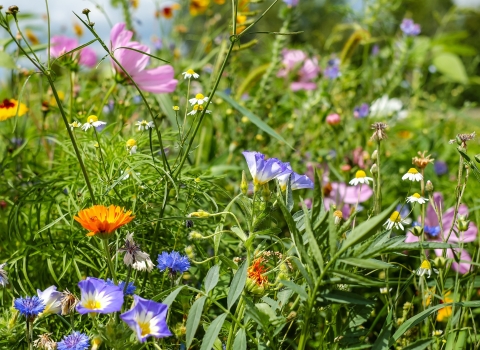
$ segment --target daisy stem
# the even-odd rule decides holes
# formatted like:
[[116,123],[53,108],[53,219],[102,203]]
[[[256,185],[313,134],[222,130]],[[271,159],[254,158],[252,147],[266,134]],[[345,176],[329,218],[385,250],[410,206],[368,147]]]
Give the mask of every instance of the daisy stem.
[[102,239],[103,247],[104,247],[105,255],[107,262],[108,267],[112,276],[112,277],[114,284],[117,284],[117,280],[113,266],[108,241],[108,239]]
[[377,167],[377,172],[375,200],[375,211],[376,215],[379,215],[381,211],[381,203],[382,199],[381,192],[381,183],[380,185],[381,179],[380,156],[380,148],[381,144],[380,140],[377,140],[377,157],[376,161]]

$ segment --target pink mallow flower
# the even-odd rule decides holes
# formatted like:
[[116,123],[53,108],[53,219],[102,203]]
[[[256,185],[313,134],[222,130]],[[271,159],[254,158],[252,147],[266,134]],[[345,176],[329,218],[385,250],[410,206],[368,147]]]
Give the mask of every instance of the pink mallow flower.
[[320,72],[317,58],[308,58],[304,52],[300,50],[292,50],[284,49],[282,52],[283,58],[282,60],[283,68],[278,71],[277,76],[280,77],[287,77],[291,72],[295,72],[295,74],[297,81],[291,83],[290,87],[292,91],[307,90],[315,90],[318,85],[312,81],[316,79]]
[[[170,93],[175,90],[178,82],[174,77],[174,71],[172,65],[165,65],[150,69],[145,69],[149,63],[150,57],[142,53],[128,49],[122,49],[119,47],[126,47],[141,51],[150,54],[150,50],[148,46],[139,43],[134,41],[130,41],[133,35],[131,31],[125,30],[125,23],[117,23],[112,29],[110,33],[111,49],[116,59],[132,78],[141,90],[154,93]],[[116,63],[112,61],[114,69],[121,75],[125,76],[124,72]]]
[[[478,232],[477,227],[471,222],[466,231],[462,232],[458,231],[458,228],[453,221],[454,213],[454,206],[443,213],[442,218],[443,234],[437,216],[431,204],[427,208],[424,231],[426,241],[454,243],[467,243],[475,240]],[[446,258],[453,259],[459,256],[461,263],[452,262],[452,269],[462,274],[465,274],[470,271],[471,265],[467,262],[472,260],[469,254],[465,249],[459,248],[455,248],[446,250]],[[441,193],[435,192],[433,196],[435,204],[440,211],[443,207],[443,197]],[[419,238],[409,231],[406,236],[405,243],[419,242]],[[462,204],[459,208],[457,216],[464,216],[468,215],[468,210],[467,206]],[[436,256],[443,256],[443,249],[435,249]],[[455,227],[447,241],[448,234],[454,224]]]
[[[60,36],[53,36],[51,39],[50,56],[57,58],[70,51],[80,46],[77,40],[78,39],[66,37],[68,36],[58,35]],[[94,50],[88,47],[82,49],[73,53],[74,57],[79,56],[79,62],[80,64],[91,68],[95,66],[97,62],[97,58]]]
[[335,205],[342,211],[344,219],[350,217],[352,206],[357,206],[357,203],[361,203],[367,201],[373,194],[373,190],[368,185],[354,186],[350,186],[345,183],[335,182],[325,184],[323,188],[324,198],[324,203],[326,210],[329,210],[330,205]]

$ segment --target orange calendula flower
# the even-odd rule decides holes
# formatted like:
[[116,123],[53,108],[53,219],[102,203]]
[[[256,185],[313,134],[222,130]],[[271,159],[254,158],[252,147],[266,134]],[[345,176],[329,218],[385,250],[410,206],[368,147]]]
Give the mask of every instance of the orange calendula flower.
[[20,102],[20,107],[18,101],[13,99],[4,99],[0,104],[0,121],[3,121],[11,118],[16,116],[17,114],[17,108],[18,110],[18,116],[23,116],[28,110],[28,109],[25,104],[21,103]]
[[253,261],[252,265],[248,268],[247,272],[248,274],[248,278],[249,278],[254,281],[256,285],[261,287],[267,284],[268,284],[268,279],[267,277],[263,275],[266,271],[266,267],[262,263],[266,260],[263,258],[258,258]]
[[132,211],[124,211],[123,207],[112,205],[106,207],[102,205],[96,205],[90,208],[82,210],[73,218],[78,222],[86,229],[90,231],[86,236],[93,236],[97,235],[101,238],[109,238],[116,229],[132,221],[135,216],[131,216]]
[[190,14],[193,16],[199,15],[205,12],[209,6],[210,0],[191,0],[190,3],[190,8],[189,6]]
[[[452,313],[452,306],[448,306],[439,310],[437,314],[437,321],[440,322],[446,321],[451,315]],[[454,300],[448,296],[452,293],[448,292],[444,295],[444,299],[440,302],[443,303],[452,303]]]

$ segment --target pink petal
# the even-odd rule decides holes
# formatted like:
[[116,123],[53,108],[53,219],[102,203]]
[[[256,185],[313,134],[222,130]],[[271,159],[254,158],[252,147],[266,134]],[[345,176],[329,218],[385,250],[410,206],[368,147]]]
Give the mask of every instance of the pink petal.
[[404,242],[406,243],[410,243],[417,242],[419,241],[419,237],[418,237],[414,235],[413,235],[409,230],[406,235],[406,238]]
[[316,83],[310,82],[304,82],[298,81],[300,82],[292,82],[290,86],[290,89],[295,92],[295,91],[304,90],[315,90],[317,86]]
[[114,25],[114,26],[111,30],[110,34],[111,48],[113,50],[118,47],[125,46],[131,39],[133,35],[133,32],[126,30],[125,29],[125,23],[118,23]]
[[74,38],[70,38],[66,36],[61,35],[59,36],[53,36],[51,39],[51,43],[50,52],[51,56],[55,57],[59,57],[67,52],[72,50],[78,47],[78,41]]
[[332,187],[332,192],[330,196],[336,199],[338,203],[343,202],[347,204],[356,204],[357,202],[361,203],[366,201],[373,195],[373,191],[368,185],[354,186],[348,186],[343,183],[331,183]]
[[95,52],[95,51],[88,47],[86,47],[80,51],[80,56],[79,63],[86,66],[91,68],[95,67],[95,66],[97,62],[97,58]]
[[156,68],[155,69],[145,70],[135,75],[134,79],[140,89],[150,92],[155,93],[169,93],[173,92],[176,88],[178,81],[173,79],[174,75],[174,71],[172,66],[168,65],[164,65]]
[[455,248],[457,249],[447,249],[447,255],[446,253],[447,258],[454,259],[454,254],[458,259],[459,252],[460,254],[460,260],[461,260],[460,264],[455,261],[453,262],[451,267],[454,271],[458,271],[461,274],[465,274],[469,272],[472,265],[467,262],[461,262],[464,261],[471,261],[471,257],[465,249]]
[[[114,54],[115,57],[126,71],[132,76],[132,78],[136,79],[136,75],[143,71],[147,65],[149,61],[150,57],[140,52],[135,51],[127,49],[117,49]],[[122,46],[127,47],[147,53],[150,53],[150,49],[145,45],[140,44],[136,42],[131,42]],[[123,71],[113,63],[116,70],[121,73]]]

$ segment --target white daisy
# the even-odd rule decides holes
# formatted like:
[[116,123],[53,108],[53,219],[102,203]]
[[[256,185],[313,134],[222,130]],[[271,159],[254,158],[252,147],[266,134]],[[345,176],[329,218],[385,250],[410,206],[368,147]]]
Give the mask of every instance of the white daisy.
[[405,219],[403,219],[398,211],[394,211],[390,217],[385,223],[384,226],[386,226],[387,229],[390,230],[394,227],[401,230],[404,230],[404,228],[402,224],[405,223]]
[[[204,109],[203,105],[199,104],[195,104],[197,105],[194,105],[192,111],[187,114],[190,115],[194,115],[198,112],[204,111],[202,110]],[[210,114],[211,112],[210,110],[206,110],[206,112],[204,113]]]
[[135,154],[137,150],[137,144],[136,140],[132,139],[130,139],[126,141],[126,148],[128,152],[129,150],[130,155]]
[[202,104],[207,102],[209,98],[200,93],[198,94],[196,94],[194,98],[190,99],[189,101],[192,105],[199,104],[197,105],[202,105]]
[[194,71],[192,69],[188,69],[187,71],[182,73],[184,77],[184,79],[189,79],[193,77],[194,79],[198,79],[199,78],[199,74],[198,74]]
[[97,116],[93,115],[91,115],[87,118],[87,122],[81,126],[81,129],[85,131],[86,131],[92,127],[98,127],[106,124],[106,122],[100,121],[99,121]]
[[79,128],[83,125],[79,122],[77,121],[73,121],[75,122],[69,123],[71,130],[74,130],[75,128]]
[[416,193],[415,193],[411,196],[407,197],[407,203],[416,203],[423,204],[427,202],[429,200],[425,198],[420,196],[420,194]]
[[355,178],[350,181],[349,184],[355,186],[359,184],[369,184],[369,181],[373,181],[373,179],[369,177],[367,177],[365,171],[362,170],[358,170],[356,173]]
[[422,276],[426,274],[428,279],[431,275],[431,273],[432,271],[438,274],[438,270],[432,267],[429,261],[425,259],[422,263],[420,267],[416,272],[416,273],[418,276]]
[[423,176],[419,173],[417,169],[413,168],[410,168],[406,174],[402,177],[402,180],[406,180],[407,179],[411,181],[421,181],[423,178]]
[[147,130],[151,128],[154,128],[154,123],[152,121],[148,122],[145,120],[141,120],[143,121],[138,121],[136,122],[136,126],[138,126],[138,131],[143,131]]

